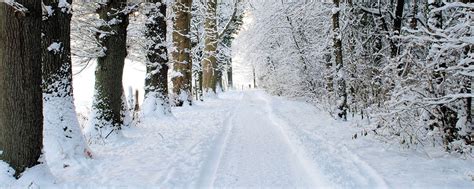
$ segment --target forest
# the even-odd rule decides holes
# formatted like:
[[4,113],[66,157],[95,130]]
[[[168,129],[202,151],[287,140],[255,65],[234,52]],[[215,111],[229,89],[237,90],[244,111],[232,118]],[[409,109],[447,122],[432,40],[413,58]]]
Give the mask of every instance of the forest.
[[145,0],[0,0],[0,188],[229,188],[471,188],[474,184],[474,110],[472,103],[474,83],[474,2],[469,0]]

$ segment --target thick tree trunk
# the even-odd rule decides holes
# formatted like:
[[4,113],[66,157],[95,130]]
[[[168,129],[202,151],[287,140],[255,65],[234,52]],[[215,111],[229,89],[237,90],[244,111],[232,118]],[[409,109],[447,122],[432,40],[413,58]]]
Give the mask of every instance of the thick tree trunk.
[[178,73],[177,75],[173,75],[172,79],[173,85],[173,91],[174,95],[173,99],[176,106],[182,106],[185,100],[191,105],[192,103],[192,62],[190,53],[191,49],[190,30],[191,16],[191,12],[192,0],[176,0],[173,8],[175,13],[174,31],[172,35],[173,39],[174,46],[176,49],[172,54],[174,63],[173,65],[174,71]]
[[334,34],[333,39],[334,43],[335,63],[335,85],[336,89],[335,90],[336,94],[337,112],[338,117],[344,120],[348,119],[347,118],[347,100],[346,85],[344,75],[343,67],[342,46],[341,33],[340,35],[339,17],[340,13],[339,8],[339,0],[333,0],[335,7],[337,10],[332,14],[333,30]]
[[143,110],[144,113],[150,112],[150,113],[166,115],[171,114],[171,110],[168,95],[168,57],[166,43],[166,34],[167,30],[166,17],[166,12],[167,6],[165,0],[149,0],[149,12],[146,13],[147,18],[145,35],[148,41],[147,44],[147,61],[146,63],[147,75],[145,79],[145,91],[144,108],[148,108]]
[[0,3],[0,116],[0,155],[0,159],[6,162],[16,171],[15,175],[16,177],[27,168],[36,165],[41,154],[43,125],[41,79],[41,35],[41,1],[33,0],[17,0],[13,2],[23,6],[26,10],[17,9],[6,3]]
[[[72,82],[72,70],[70,40],[70,26],[72,13],[71,6],[72,0],[68,0],[66,4],[59,4],[57,0],[43,0],[44,5],[50,7],[49,12],[43,12],[42,31],[42,61],[43,83],[43,99],[44,107],[43,112],[45,113],[44,122],[44,143],[49,144],[44,147],[45,156],[50,166],[55,166],[62,167],[69,162],[58,162],[58,160],[74,159],[76,157],[84,157],[87,151],[87,147],[78,122],[74,104]],[[63,149],[61,152],[56,149]]]
[[216,91],[217,78],[218,74],[216,73],[217,69],[217,64],[216,66],[217,61],[216,57],[217,43],[217,39],[218,35],[217,30],[217,22],[216,18],[217,14],[217,0],[208,0],[207,5],[206,17],[205,22],[205,42],[204,55],[202,63],[203,75],[203,89],[205,93],[211,92],[215,93]]
[[127,27],[129,22],[128,17],[129,12],[125,11],[126,5],[126,0],[118,0],[116,1],[110,1],[106,4],[101,5],[97,12],[99,16],[104,22],[96,36],[105,51],[105,56],[98,58],[97,62],[95,88],[91,124],[88,131],[95,130],[91,137],[102,139],[106,138],[114,132],[120,130],[123,123],[123,119],[122,112],[124,104],[122,101],[123,91],[122,82],[123,70],[127,53],[126,43],[127,33]]

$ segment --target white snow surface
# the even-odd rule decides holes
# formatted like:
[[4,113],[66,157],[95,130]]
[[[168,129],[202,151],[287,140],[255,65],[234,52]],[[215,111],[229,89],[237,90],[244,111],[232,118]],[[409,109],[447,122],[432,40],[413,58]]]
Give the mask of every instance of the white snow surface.
[[4,163],[0,161],[0,187],[25,188],[29,186],[35,188],[204,188],[473,188],[474,163],[472,159],[463,159],[442,153],[428,155],[417,151],[405,150],[383,144],[369,136],[356,139],[350,138],[360,130],[354,125],[355,121],[344,122],[335,120],[325,113],[308,103],[271,96],[262,90],[221,92],[217,97],[203,102],[197,102],[192,106],[173,108],[173,115],[166,117],[149,116],[135,126],[123,129],[123,136],[104,145],[94,145],[90,147],[94,155],[93,159],[80,159],[77,166],[73,166],[51,176],[46,163],[27,170],[19,180],[11,179],[11,169]]
[[49,167],[53,173],[57,172],[61,174],[63,167],[77,166],[77,161],[87,157],[88,149],[77,119],[73,102],[73,98],[71,96],[61,97],[43,93],[43,107],[44,123],[43,142],[44,146],[43,148],[44,158],[48,163]]

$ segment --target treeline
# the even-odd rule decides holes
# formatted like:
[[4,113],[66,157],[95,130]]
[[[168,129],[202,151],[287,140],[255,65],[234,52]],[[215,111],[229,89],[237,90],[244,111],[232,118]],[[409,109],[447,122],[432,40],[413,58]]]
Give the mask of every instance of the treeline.
[[259,69],[259,85],[278,95],[301,97],[321,105],[335,117],[345,120],[350,116],[360,116],[369,123],[362,133],[375,135],[387,142],[395,142],[407,147],[438,146],[443,147],[446,151],[471,154],[474,144],[472,94],[474,71],[473,26],[474,4],[468,1],[408,0],[357,1],[353,0],[342,1],[335,0],[330,2],[312,1],[294,1],[262,2],[255,6],[251,23],[248,30],[241,33],[240,43],[251,43],[255,45],[238,50],[246,59],[256,63]]
[[[123,69],[127,58],[141,60],[146,66],[145,92],[144,107],[138,119],[148,116],[171,115],[171,106],[192,105],[194,98],[202,100],[203,94],[213,94],[225,86],[231,87],[231,77],[225,77],[228,81],[222,80],[224,73],[231,72],[230,48],[234,35],[240,28],[244,5],[242,1],[223,1],[211,0],[207,1],[177,0],[172,3],[162,0],[151,0],[144,2],[122,0],[96,1],[90,3],[76,2],[69,0],[17,0],[0,3],[0,160],[5,161],[14,169],[16,178],[27,168],[36,165],[43,149],[46,162],[50,168],[68,168],[77,159],[94,157],[87,145],[93,143],[104,143],[108,138],[118,135],[123,127],[130,124],[126,119],[130,117],[122,83]],[[80,63],[96,62],[94,98],[88,124],[82,133],[75,110],[73,98],[73,59]]]

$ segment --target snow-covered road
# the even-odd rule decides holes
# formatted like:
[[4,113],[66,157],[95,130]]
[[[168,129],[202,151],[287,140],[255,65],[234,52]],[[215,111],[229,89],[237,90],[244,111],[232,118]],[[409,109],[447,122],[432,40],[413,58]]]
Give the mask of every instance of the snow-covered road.
[[130,188],[316,188],[473,188],[474,164],[472,159],[465,160],[447,155],[429,155],[415,151],[403,150],[383,144],[369,137],[365,137],[355,140],[350,138],[360,130],[350,122],[337,121],[322,111],[307,103],[271,96],[262,91],[235,91],[220,94],[218,98],[209,99],[204,102],[198,102],[192,107],[173,108],[174,117],[162,118],[149,117],[143,120],[135,127],[123,129],[123,136],[111,141],[105,145],[93,145],[94,159],[83,160],[62,170],[52,170],[55,177],[47,177],[43,169],[35,169],[29,170],[24,178],[10,186],[29,186],[33,182],[40,187],[73,188],[123,187]]
[[314,187],[322,182],[317,182],[320,177],[314,177],[316,172],[304,164],[305,161],[297,154],[293,145],[277,123],[272,118],[269,105],[266,101],[253,93],[245,93],[240,103],[235,108],[230,117],[227,118],[223,138],[211,160],[210,166],[204,168],[209,169],[210,175],[203,175],[205,181],[203,187],[212,186],[221,188],[236,187],[253,187],[257,186],[274,187]]

